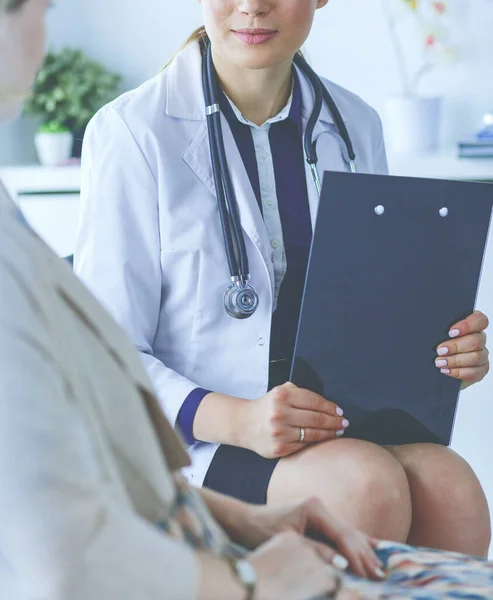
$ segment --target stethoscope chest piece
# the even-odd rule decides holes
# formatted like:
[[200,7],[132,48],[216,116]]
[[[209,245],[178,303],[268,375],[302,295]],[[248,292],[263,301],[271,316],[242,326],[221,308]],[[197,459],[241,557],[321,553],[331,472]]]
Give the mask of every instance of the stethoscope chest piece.
[[258,294],[252,286],[239,280],[231,284],[225,292],[224,299],[225,308],[229,315],[237,319],[245,319],[253,315],[258,308],[259,300]]

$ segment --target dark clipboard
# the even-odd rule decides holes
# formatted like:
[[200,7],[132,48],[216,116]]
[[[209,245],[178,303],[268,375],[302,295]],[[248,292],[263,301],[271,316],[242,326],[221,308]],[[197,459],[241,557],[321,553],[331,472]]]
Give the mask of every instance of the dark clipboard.
[[345,435],[385,445],[421,442],[450,443],[461,382],[441,374],[435,363],[437,345],[447,339],[450,326],[474,310],[493,203],[493,186],[489,184],[331,172],[326,171],[311,253],[290,380],[297,385],[314,391],[340,405],[351,424]]

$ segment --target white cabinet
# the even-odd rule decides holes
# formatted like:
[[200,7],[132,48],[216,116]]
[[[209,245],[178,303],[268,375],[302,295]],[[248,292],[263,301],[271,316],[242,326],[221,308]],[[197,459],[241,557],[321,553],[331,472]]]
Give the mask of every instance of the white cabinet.
[[13,197],[20,207],[29,223],[33,228],[59,256],[70,256],[74,251],[76,234],[78,222],[80,185],[80,166],[49,168],[35,166],[33,167],[18,167],[0,168],[0,177]]
[[493,158],[458,158],[456,149],[447,149],[436,152],[424,153],[417,156],[409,155],[389,155],[389,167],[392,175],[429,178],[436,178],[472,181],[493,181]]
[[27,221],[58,255],[65,257],[73,254],[79,214],[79,194],[22,194],[17,197],[18,203]]

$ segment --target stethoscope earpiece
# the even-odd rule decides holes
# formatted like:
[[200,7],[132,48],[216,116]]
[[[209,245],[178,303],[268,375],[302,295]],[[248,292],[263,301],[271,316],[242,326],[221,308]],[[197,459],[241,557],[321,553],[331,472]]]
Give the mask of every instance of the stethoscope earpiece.
[[[200,43],[203,55],[202,78],[206,107],[206,115],[213,173],[218,205],[226,252],[232,283],[225,292],[224,302],[227,313],[237,319],[245,319],[254,314],[258,307],[259,299],[257,292],[249,283],[249,264],[244,237],[242,231],[239,211],[227,163],[223,139],[218,98],[219,84],[212,59],[211,44]],[[339,111],[326,87],[301,55],[297,54],[294,60],[295,64],[302,70],[312,84],[315,95],[315,105],[305,133],[304,147],[314,183],[320,196],[321,190],[321,183],[317,168],[316,144],[312,140],[314,127],[320,116],[323,102],[327,105],[333,116],[340,133],[347,147],[352,172],[356,172],[355,157],[349,134]]]

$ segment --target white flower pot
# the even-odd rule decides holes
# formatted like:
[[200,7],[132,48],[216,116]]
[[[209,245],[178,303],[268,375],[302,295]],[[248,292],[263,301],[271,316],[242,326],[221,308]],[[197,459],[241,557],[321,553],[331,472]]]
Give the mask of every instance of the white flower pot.
[[441,113],[442,99],[438,97],[396,96],[387,99],[385,113],[386,139],[389,151],[396,153],[415,153],[437,149],[438,144]]
[[69,132],[63,133],[37,133],[35,136],[35,145],[40,163],[44,166],[55,166],[60,165],[69,161],[72,155],[73,139],[73,134]]

